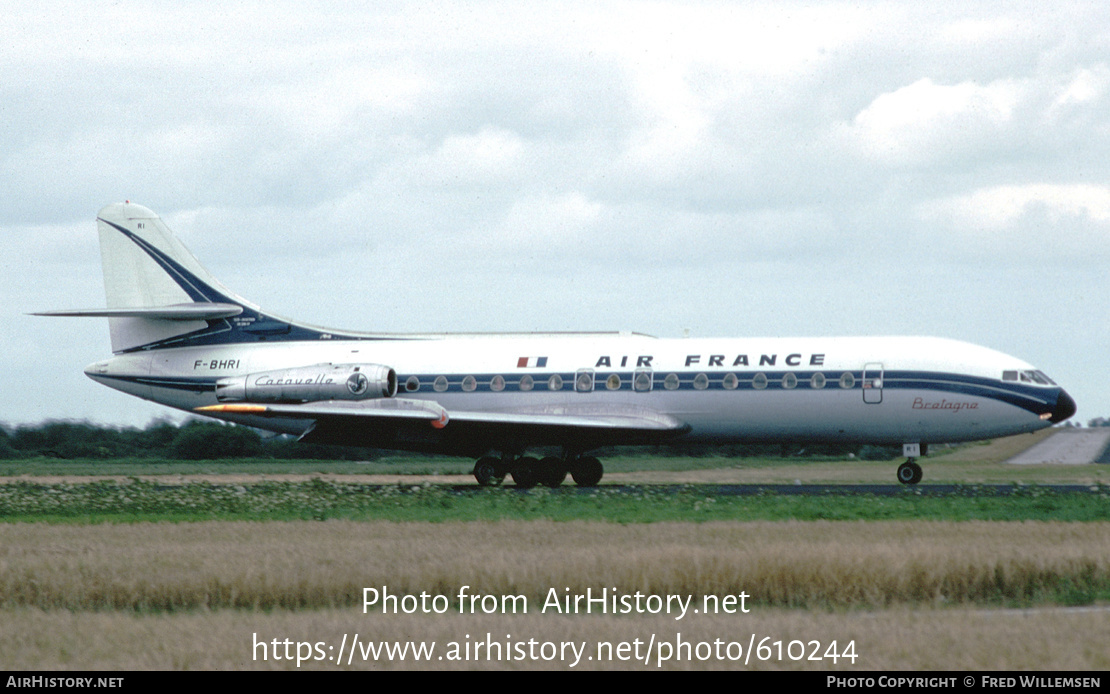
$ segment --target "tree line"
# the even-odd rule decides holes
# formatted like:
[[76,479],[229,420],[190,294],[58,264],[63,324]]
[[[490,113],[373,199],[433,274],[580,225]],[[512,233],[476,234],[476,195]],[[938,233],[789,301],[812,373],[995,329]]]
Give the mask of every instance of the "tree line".
[[[0,460],[42,457],[65,459],[163,459],[202,460],[248,458],[284,460],[348,460],[371,461],[397,452],[360,447],[349,447],[302,443],[289,436],[263,437],[253,428],[209,421],[190,420],[180,425],[165,421],[156,421],[141,429],[110,427],[83,422],[57,421],[11,428],[0,425]],[[662,446],[626,447],[599,451],[598,455],[630,455],[704,457],[783,457],[852,456],[867,460],[888,460],[900,456],[900,447],[847,444],[808,445],[786,444],[699,444],[678,449]]]
[[36,425],[26,425],[11,429],[0,425],[0,459],[15,459],[32,457],[112,459],[160,459],[205,460],[235,458],[310,459],[321,460],[374,460],[380,453],[374,449],[306,444],[285,436],[264,438],[253,428],[212,422],[191,420],[179,425],[164,421],[153,422],[143,429],[106,427],[83,422],[48,422]]

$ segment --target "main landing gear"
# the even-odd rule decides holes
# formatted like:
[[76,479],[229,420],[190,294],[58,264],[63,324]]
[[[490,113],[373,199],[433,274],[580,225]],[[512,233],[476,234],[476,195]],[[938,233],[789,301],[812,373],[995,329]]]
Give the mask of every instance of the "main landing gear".
[[593,487],[599,483],[603,474],[603,465],[597,458],[590,456],[569,456],[562,458],[552,456],[543,458],[504,456],[500,458],[485,456],[476,461],[473,472],[479,486],[496,486],[502,484],[506,476],[510,474],[516,487],[531,488],[538,484],[552,488],[560,487],[569,473],[579,487]]

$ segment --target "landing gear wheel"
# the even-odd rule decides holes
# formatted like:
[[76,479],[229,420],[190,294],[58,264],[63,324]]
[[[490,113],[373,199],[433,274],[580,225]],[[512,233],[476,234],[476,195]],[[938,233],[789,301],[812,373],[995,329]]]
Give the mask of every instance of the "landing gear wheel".
[[504,471],[500,470],[499,459],[487,456],[477,460],[474,467],[473,473],[477,481],[480,486],[495,486],[499,485],[503,482],[505,475]]
[[898,467],[897,472],[897,477],[900,483],[911,485],[915,485],[920,482],[923,476],[922,467],[912,460],[907,460]]
[[534,487],[540,480],[539,459],[528,457],[522,457],[514,463],[511,470],[511,474],[514,482],[517,487],[526,489]]
[[545,457],[539,463],[539,482],[545,486],[551,488],[557,488],[562,484],[566,477],[568,472],[567,467],[562,459],[555,457]]
[[581,487],[592,487],[597,486],[601,479],[603,474],[603,467],[600,461],[596,457],[588,456],[583,456],[574,461],[570,466],[570,473],[576,484]]

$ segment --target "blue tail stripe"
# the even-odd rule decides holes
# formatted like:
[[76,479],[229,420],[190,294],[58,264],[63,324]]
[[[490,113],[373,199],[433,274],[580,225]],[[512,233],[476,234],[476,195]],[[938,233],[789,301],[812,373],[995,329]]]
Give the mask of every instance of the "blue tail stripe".
[[[122,352],[132,352],[174,347],[201,346],[269,341],[294,341],[321,340],[326,333],[275,318],[245,306],[241,301],[230,297],[209,285],[166,254],[126,228],[101,218],[100,220],[123,234],[151,257],[184,292],[195,302],[208,302],[233,304],[243,308],[243,312],[232,321],[227,319],[208,320],[208,326],[193,332],[134,347]],[[288,326],[288,330],[283,334],[277,334],[273,331],[251,332],[251,328],[267,322]],[[330,338],[355,340],[372,339],[360,336],[328,332]]]
[[130,239],[151,257],[181,288],[194,302],[205,302],[228,303],[243,306],[241,303],[212,288],[171,258],[137,235],[122,227],[106,220],[99,220],[116,229]]

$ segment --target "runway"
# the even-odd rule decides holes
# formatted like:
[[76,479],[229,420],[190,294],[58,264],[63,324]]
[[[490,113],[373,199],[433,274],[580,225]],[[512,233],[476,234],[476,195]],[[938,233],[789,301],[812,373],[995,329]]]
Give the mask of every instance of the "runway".
[[[710,496],[754,496],[758,495],[801,496],[922,496],[935,497],[956,496],[968,498],[981,497],[1002,497],[1033,493],[1041,491],[1057,494],[1109,494],[1110,487],[1102,485],[1066,484],[1034,485],[999,484],[920,484],[916,485],[888,484],[758,484],[604,485],[594,488],[583,488],[572,485],[565,485],[556,489],[543,489],[547,493],[591,494],[600,489],[609,492],[635,494],[649,490],[654,494],[696,494]],[[451,488],[460,493],[484,493],[492,488],[473,485],[456,485]],[[536,489],[519,489],[508,483],[503,489],[529,493]]]
[[1010,464],[1063,464],[1070,465],[1096,463],[1110,463],[1110,426],[1097,428],[1063,428],[1053,435],[1034,445],[1025,451],[1005,461]]

